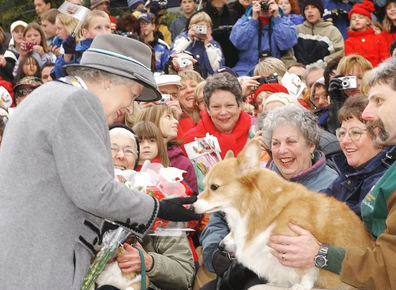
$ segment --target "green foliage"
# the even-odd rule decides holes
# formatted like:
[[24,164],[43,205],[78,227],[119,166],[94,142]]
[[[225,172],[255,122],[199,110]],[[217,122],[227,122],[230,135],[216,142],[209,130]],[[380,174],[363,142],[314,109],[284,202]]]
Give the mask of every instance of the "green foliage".
[[171,12],[165,11],[164,13],[163,20],[165,20],[167,24],[168,28],[169,27],[171,23],[172,23],[174,19],[178,18],[181,14],[180,12]]

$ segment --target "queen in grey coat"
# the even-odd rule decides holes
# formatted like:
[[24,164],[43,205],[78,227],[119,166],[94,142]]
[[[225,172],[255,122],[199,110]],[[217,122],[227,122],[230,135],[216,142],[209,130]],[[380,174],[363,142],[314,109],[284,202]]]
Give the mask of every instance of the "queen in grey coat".
[[179,204],[160,203],[150,196],[128,189],[125,185],[114,180],[113,165],[110,148],[108,125],[113,123],[119,113],[131,113],[133,101],[153,101],[161,98],[150,70],[151,50],[144,44],[122,36],[101,34],[97,36],[90,47],[84,54],[80,64],[65,68],[65,73],[76,77],[67,77],[61,82],[51,82],[37,89],[16,109],[6,127],[0,153],[0,290],[31,289],[79,289],[101,237],[100,229],[104,218],[120,223],[129,228],[136,234],[142,236],[149,230],[156,217],[178,221],[196,218]]

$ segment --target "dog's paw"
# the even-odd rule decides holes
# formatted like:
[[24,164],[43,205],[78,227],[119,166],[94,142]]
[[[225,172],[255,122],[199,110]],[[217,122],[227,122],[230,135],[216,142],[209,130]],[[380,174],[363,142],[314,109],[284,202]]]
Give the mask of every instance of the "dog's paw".
[[309,290],[313,288],[307,288],[300,284],[295,284],[289,289],[292,290]]

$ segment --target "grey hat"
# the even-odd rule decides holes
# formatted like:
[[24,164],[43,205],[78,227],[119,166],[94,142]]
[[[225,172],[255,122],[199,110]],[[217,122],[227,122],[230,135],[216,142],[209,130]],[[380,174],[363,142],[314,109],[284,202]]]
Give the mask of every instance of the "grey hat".
[[67,76],[69,68],[76,67],[86,67],[96,69],[124,77],[138,82],[144,86],[142,93],[136,100],[146,102],[161,100],[161,95],[159,91],[153,75],[150,69],[152,53],[150,48],[141,42],[127,37],[111,34],[99,34],[94,39],[90,47],[83,53],[80,64],[65,65],[62,70],[63,74]]

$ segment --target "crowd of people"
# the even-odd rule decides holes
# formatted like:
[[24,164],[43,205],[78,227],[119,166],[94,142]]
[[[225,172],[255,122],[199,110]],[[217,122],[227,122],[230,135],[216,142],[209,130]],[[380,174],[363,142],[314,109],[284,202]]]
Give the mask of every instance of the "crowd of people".
[[[225,215],[222,211],[203,216],[186,209],[204,189],[203,180],[207,172],[231,150],[236,156],[252,138],[258,140],[261,146],[260,165],[277,173],[285,179],[346,203],[366,225],[376,242],[375,249],[342,248],[319,241],[308,231],[293,224],[288,225],[296,236],[272,235],[267,244],[283,266],[301,268],[316,267],[339,274],[342,282],[359,289],[396,289],[396,263],[392,257],[396,253],[394,160],[396,156],[395,110],[396,106],[396,0],[376,1],[300,0],[237,0],[230,3],[223,0],[206,0],[199,11],[195,0],[180,0],[181,15],[170,23],[163,21],[168,5],[167,0],[127,0],[129,11],[115,18],[109,11],[110,0],[65,0],[72,5],[87,5],[90,10],[83,21],[62,13],[48,0],[34,0],[37,19],[30,23],[18,19],[8,27],[0,27],[0,199],[0,242],[7,251],[0,251],[0,289],[79,289],[92,259],[100,248],[108,219],[130,230],[140,239],[134,247],[124,243],[127,254],[116,259],[122,272],[140,271],[143,263],[150,281],[149,289],[275,289],[217,247],[229,231]],[[160,200],[125,186],[126,179],[117,173],[125,171],[143,172],[148,162],[164,167],[173,167],[184,171],[181,183],[186,197]],[[157,218],[170,221],[170,227],[191,229],[178,236],[147,236]],[[325,250],[328,263],[323,266],[314,263],[315,257]],[[119,289],[111,284],[101,286],[97,289]],[[143,251],[143,259],[136,247]]]

